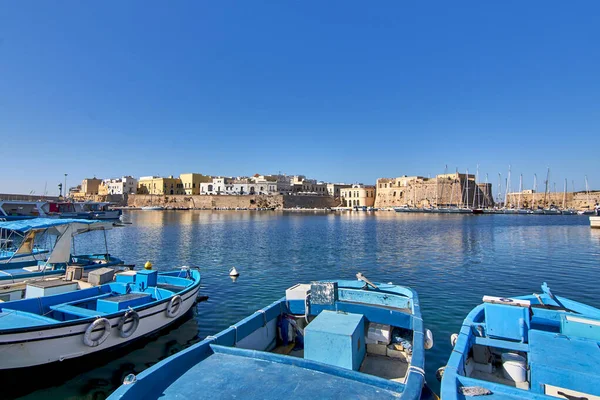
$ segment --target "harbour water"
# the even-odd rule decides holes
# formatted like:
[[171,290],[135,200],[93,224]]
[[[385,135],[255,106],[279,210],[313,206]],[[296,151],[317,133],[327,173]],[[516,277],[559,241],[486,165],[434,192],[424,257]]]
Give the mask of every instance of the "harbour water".
[[[157,269],[170,269],[185,265],[201,267],[202,279],[201,295],[209,296],[208,301],[199,303],[189,318],[163,333],[108,353],[24,372],[28,382],[3,379],[3,398],[78,398],[103,399],[119,386],[126,374],[139,372],[175,352],[225,328],[284,295],[285,289],[299,282],[332,278],[353,279],[359,270],[372,281],[391,282],[412,287],[420,296],[425,326],[434,332],[435,346],[426,353],[427,380],[436,391],[439,385],[435,378],[435,370],[446,363],[451,350],[449,335],[458,331],[464,317],[486,295],[507,296],[539,292],[541,283],[547,281],[555,294],[600,307],[596,283],[600,277],[600,230],[590,230],[588,217],[578,216],[403,214],[388,212],[301,213],[220,211],[133,211],[125,213],[125,219],[133,224],[108,232],[108,245],[111,253],[140,268],[149,259]],[[76,242],[77,252],[97,250],[104,247],[103,236]],[[227,275],[231,266],[238,268],[240,276],[235,282]]]

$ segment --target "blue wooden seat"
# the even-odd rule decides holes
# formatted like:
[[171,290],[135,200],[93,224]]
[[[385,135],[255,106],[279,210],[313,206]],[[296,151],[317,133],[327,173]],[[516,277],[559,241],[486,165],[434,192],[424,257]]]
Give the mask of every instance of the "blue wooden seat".
[[106,293],[99,295],[82,299],[78,299],[73,301],[49,306],[51,310],[84,318],[102,315],[104,315],[107,313],[99,311],[87,309],[85,308],[76,306],[76,304],[88,302],[94,300],[102,299],[108,297],[112,296],[112,293]]
[[100,311],[88,309],[71,305],[65,304],[58,304],[60,305],[50,306],[53,311],[56,311],[84,318],[97,316],[106,315],[106,313]]

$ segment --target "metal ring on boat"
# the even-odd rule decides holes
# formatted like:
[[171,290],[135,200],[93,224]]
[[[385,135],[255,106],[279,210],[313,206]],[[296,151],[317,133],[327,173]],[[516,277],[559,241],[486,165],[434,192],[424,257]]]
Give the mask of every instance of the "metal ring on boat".
[[[136,330],[139,324],[140,317],[136,311],[132,309],[130,309],[123,315],[119,321],[117,328],[118,328],[119,334],[122,338],[127,338],[131,336]],[[123,329],[126,321],[131,318],[132,319],[132,323],[128,330]]]
[[[88,327],[85,332],[83,340],[86,345],[90,347],[95,347],[101,344],[110,336],[111,330],[111,324],[109,320],[105,318],[96,318]],[[92,340],[91,336],[94,330],[100,327],[101,325],[103,329],[103,333],[97,340]]]
[[179,314],[180,309],[182,305],[182,299],[179,295],[175,295],[170,301],[167,307],[166,311],[168,318],[172,318]]

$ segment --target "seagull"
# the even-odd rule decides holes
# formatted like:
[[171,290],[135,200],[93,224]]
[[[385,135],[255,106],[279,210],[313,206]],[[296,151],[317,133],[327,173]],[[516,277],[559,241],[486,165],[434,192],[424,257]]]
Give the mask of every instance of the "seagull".
[[378,286],[377,286],[373,283],[360,272],[356,274],[357,279],[363,281],[369,285],[376,289],[378,289]]

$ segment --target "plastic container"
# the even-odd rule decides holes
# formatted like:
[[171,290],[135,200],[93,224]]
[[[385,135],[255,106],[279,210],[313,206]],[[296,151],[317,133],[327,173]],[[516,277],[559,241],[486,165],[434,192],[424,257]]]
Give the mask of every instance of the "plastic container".
[[368,327],[367,336],[369,342],[374,343],[389,344],[391,339],[391,326],[382,324],[374,323],[369,323]]
[[504,374],[505,378],[514,382],[518,383],[525,382],[527,378],[527,366],[525,357],[517,354],[508,352],[509,353],[502,353],[502,359]]

